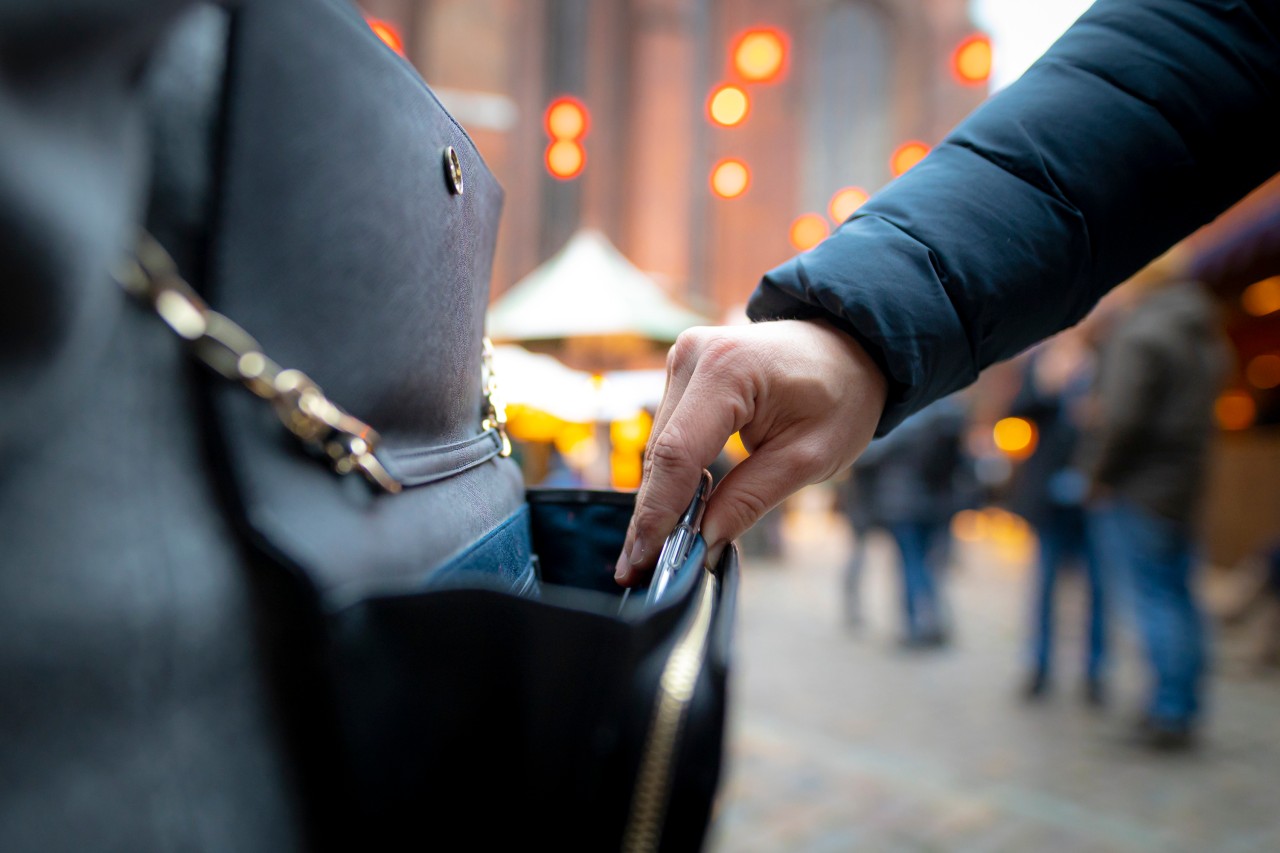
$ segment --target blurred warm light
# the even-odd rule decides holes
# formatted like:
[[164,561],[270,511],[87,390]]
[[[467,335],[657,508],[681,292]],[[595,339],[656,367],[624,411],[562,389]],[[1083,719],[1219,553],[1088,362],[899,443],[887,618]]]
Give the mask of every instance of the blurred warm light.
[[993,440],[996,446],[1000,451],[1013,458],[1021,459],[1031,455],[1034,450],[1037,438],[1035,427],[1030,421],[1022,418],[1012,417],[1002,419],[995,424],[992,433]]
[[1271,353],[1258,356],[1250,360],[1246,368],[1246,377],[1250,384],[1257,388],[1265,390],[1275,388],[1280,385],[1280,354]]
[[1029,524],[1021,517],[1008,511],[991,508],[986,511],[988,515],[990,536],[997,544],[1021,546],[1030,532]]
[[1002,558],[1011,563],[1024,564],[1031,558],[1035,540],[1030,526],[1026,520],[1012,513],[996,509],[987,509],[987,513],[991,514],[990,531],[990,541],[996,546],[997,552]]
[[746,117],[750,108],[750,101],[748,95],[741,87],[730,84],[724,84],[714,90],[708,101],[708,113],[713,122],[722,126],[731,127],[740,124]]
[[790,241],[793,247],[800,251],[805,251],[815,246],[828,236],[831,230],[825,218],[815,213],[809,213],[801,216],[793,222],[790,228]]
[[545,156],[545,163],[548,170],[554,177],[564,180],[575,178],[581,173],[585,165],[585,152],[581,145],[576,141],[568,139],[555,140],[548,146]]
[[625,451],[615,448],[610,455],[610,475],[612,488],[626,490],[638,489],[641,481],[642,471],[642,462],[640,454],[632,451]]
[[397,28],[393,24],[386,20],[366,15],[365,19],[368,25],[378,38],[394,51],[402,56],[405,56],[403,40]]
[[1032,529],[1026,520],[1017,515],[996,507],[987,507],[980,510],[966,510],[956,513],[951,519],[951,531],[956,540],[965,543],[980,543],[994,547],[1002,558],[1012,563],[1024,563],[1030,559],[1034,540]]
[[1244,430],[1253,425],[1256,419],[1256,405],[1250,395],[1242,390],[1230,390],[1223,393],[1215,402],[1214,413],[1218,424],[1222,429],[1232,431]]
[[829,204],[829,210],[832,220],[838,224],[848,219],[869,197],[868,193],[860,187],[853,186],[838,190],[833,196]]
[[962,510],[954,515],[951,522],[952,535],[958,540],[964,542],[978,542],[985,538],[987,534],[986,518],[979,512],[975,510]]
[[736,159],[725,159],[716,164],[712,172],[710,181],[713,192],[718,196],[725,199],[735,198],[743,194],[749,186],[750,174],[746,164]]
[[1275,276],[1255,283],[1246,288],[1241,296],[1241,303],[1245,311],[1251,315],[1260,317],[1280,310],[1280,276]]
[[539,409],[521,404],[512,404],[507,407],[507,430],[513,438],[527,442],[552,442],[565,427],[566,423],[555,416]]
[[976,85],[984,83],[989,79],[992,68],[992,48],[990,39],[984,34],[974,34],[964,39],[957,47],[952,55],[952,73],[959,82],[966,85]]
[[594,425],[565,422],[562,427],[553,438],[556,449],[563,455],[567,457],[573,454],[577,448],[585,444],[595,445],[594,430]]
[[725,453],[735,465],[741,462],[747,458],[749,454],[739,433],[735,432],[730,436],[723,449]]
[[569,450],[563,453],[566,462],[571,469],[577,472],[585,472],[596,464],[601,454],[600,446],[594,437],[590,437],[571,446]]
[[586,134],[589,126],[588,110],[578,99],[568,96],[561,96],[550,102],[544,114],[544,125],[547,133],[554,140],[577,140]]
[[647,443],[652,425],[652,418],[645,411],[640,411],[632,418],[612,422],[610,426],[610,439],[614,447],[637,453],[643,449]]
[[746,31],[739,36],[733,49],[733,67],[744,80],[763,83],[777,80],[782,74],[785,66],[787,53],[787,39],[781,31],[771,28],[760,28]]
[[910,169],[926,156],[931,150],[929,146],[922,142],[913,140],[907,142],[900,146],[893,152],[890,162],[891,173],[896,177],[900,176]]

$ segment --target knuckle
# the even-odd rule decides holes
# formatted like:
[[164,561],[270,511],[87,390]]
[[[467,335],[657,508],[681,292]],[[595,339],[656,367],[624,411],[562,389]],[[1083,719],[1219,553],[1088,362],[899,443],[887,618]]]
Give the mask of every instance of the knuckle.
[[734,536],[748,529],[753,525],[771,508],[766,500],[751,492],[741,492],[724,508],[725,514],[729,522],[729,535]]
[[718,338],[706,344],[702,352],[699,368],[709,380],[708,385],[715,389],[715,406],[725,408],[724,413],[732,423],[734,430],[740,429],[751,421],[756,397],[755,361],[750,352],[731,339]]
[[678,430],[668,423],[667,428],[655,435],[646,453],[645,466],[651,471],[655,468],[666,471],[680,466],[688,461],[688,450]]
[[734,340],[721,336],[706,341],[702,346],[701,361],[708,370],[719,372],[729,372],[736,368],[740,361],[743,350]]
[[674,343],[668,351],[667,364],[669,370],[673,369],[682,364],[696,360],[706,338],[707,330],[701,327],[694,327],[680,333]]

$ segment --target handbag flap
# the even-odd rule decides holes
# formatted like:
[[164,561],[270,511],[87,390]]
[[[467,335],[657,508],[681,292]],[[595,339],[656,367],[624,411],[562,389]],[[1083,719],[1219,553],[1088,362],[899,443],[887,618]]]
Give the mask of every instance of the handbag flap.
[[[342,0],[247,4],[235,14],[230,50],[212,253],[205,289],[208,302],[256,336],[271,359],[311,376],[331,400],[378,431],[388,458],[404,462],[450,448],[480,450],[482,335],[502,192],[467,135],[450,117],[411,66],[377,39],[354,8]],[[305,568],[321,588],[426,573],[512,515],[521,504],[522,482],[516,466],[506,459],[483,462],[445,480],[395,495],[375,494],[355,477],[339,478],[294,445],[266,405],[234,386],[213,390],[230,477],[250,528],[274,551]]]

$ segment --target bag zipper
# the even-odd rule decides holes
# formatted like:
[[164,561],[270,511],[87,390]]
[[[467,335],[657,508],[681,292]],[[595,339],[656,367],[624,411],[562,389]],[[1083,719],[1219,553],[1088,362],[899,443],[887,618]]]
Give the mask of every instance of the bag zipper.
[[712,572],[704,570],[705,574],[697,609],[666,661],[660,679],[656,703],[644,748],[622,846],[627,853],[648,853],[658,848],[673,780],[673,767],[677,744],[706,657],[718,580]]

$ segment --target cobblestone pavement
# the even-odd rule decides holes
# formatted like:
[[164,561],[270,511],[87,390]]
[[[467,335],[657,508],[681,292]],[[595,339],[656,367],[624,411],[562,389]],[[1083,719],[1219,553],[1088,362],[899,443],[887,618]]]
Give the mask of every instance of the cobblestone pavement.
[[1280,851],[1280,678],[1247,672],[1234,659],[1230,638],[1217,637],[1210,718],[1199,748],[1188,754],[1165,756],[1144,753],[1123,738],[1142,692],[1143,671],[1136,650],[1120,639],[1107,709],[1090,712],[1080,699],[1082,590],[1068,587],[1060,605],[1056,683],[1047,701],[1030,707],[1018,699],[1027,588],[1024,568],[983,545],[958,546],[948,589],[958,628],[953,645],[938,652],[897,649],[897,567],[889,542],[872,537],[864,587],[866,625],[856,634],[843,627],[838,589],[851,537],[834,515],[810,513],[791,524],[783,561],[744,560],[726,779],[708,847],[714,853],[770,851]]

